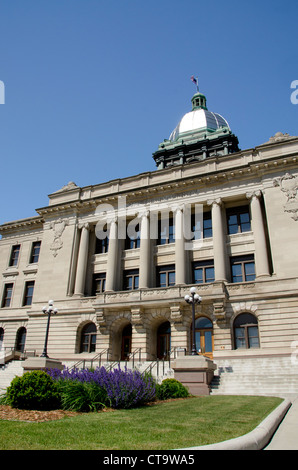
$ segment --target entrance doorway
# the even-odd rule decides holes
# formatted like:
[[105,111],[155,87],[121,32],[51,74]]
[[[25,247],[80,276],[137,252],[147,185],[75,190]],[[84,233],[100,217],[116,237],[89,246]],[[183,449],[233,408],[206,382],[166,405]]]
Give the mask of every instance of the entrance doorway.
[[122,332],[122,339],[121,356],[121,360],[129,360],[129,357],[131,353],[132,332],[132,327],[130,323],[129,325],[125,326]]
[[195,320],[195,335],[196,349],[198,353],[207,357],[213,359],[214,340],[213,339],[213,325],[211,321],[206,317],[200,317]]
[[160,359],[164,359],[168,360],[171,347],[171,329],[170,322],[166,322],[162,323],[159,327],[157,331],[157,358]]

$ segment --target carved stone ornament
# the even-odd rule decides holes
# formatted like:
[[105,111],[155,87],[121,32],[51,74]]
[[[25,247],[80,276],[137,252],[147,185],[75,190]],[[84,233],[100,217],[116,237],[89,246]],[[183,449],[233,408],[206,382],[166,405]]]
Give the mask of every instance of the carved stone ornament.
[[289,212],[293,220],[298,221],[298,177],[287,173],[282,177],[274,178],[273,182],[274,186],[279,186],[282,192],[284,192],[287,198],[287,201],[284,207],[285,212]]
[[50,226],[50,228],[54,230],[54,239],[51,245],[50,244],[50,249],[53,253],[53,256],[56,257],[58,253],[58,251],[62,248],[63,244],[62,240],[61,238],[65,228],[68,224],[68,220],[58,219],[57,220],[52,222]]

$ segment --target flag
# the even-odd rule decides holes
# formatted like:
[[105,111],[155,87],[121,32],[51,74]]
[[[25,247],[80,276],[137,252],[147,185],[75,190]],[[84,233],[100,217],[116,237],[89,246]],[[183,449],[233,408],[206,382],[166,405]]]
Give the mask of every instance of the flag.
[[198,80],[193,76],[192,75],[191,79],[193,83],[197,86],[198,84]]

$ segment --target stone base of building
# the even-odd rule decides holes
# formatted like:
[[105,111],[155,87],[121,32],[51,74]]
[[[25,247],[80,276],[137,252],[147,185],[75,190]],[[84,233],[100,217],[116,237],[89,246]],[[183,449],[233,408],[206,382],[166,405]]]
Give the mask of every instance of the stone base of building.
[[197,396],[198,395],[210,395],[210,384],[214,375],[214,372],[217,367],[210,358],[197,355],[195,356],[186,356],[178,358],[172,363],[172,368],[174,371],[174,377],[188,388],[190,394]]
[[25,372],[36,370],[43,370],[55,368],[62,370],[64,369],[64,366],[60,360],[43,357],[31,357],[22,362],[22,366]]

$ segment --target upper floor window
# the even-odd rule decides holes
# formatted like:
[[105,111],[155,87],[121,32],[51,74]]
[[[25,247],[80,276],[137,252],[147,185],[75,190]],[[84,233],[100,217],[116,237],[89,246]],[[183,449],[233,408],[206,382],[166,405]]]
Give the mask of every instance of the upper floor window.
[[193,265],[193,281],[195,284],[208,283],[214,282],[215,278],[214,269],[214,261],[212,260],[207,260],[205,261],[194,262]]
[[193,214],[191,219],[192,225],[192,231],[194,234],[194,239],[208,238],[212,237],[212,224],[211,211],[207,212],[203,212],[203,231],[201,228],[201,224],[199,220],[195,221],[195,215]]
[[20,249],[20,245],[18,244],[19,245],[14,245],[12,248],[9,264],[9,266],[17,266],[18,264]]
[[250,215],[248,206],[241,206],[243,207],[238,207],[227,210],[228,233],[231,234],[246,232],[251,230],[251,226]]
[[232,281],[233,283],[238,282],[252,281],[255,280],[255,268],[254,255],[247,255],[245,256],[231,257],[231,263]]
[[165,266],[161,266],[157,267],[157,287],[165,287],[174,286],[175,284],[175,265],[169,265]]
[[139,248],[140,246],[140,228],[138,223],[134,228],[134,232],[135,232],[133,236],[129,236],[128,231],[127,229],[127,234],[125,242],[125,249],[132,249]]
[[173,217],[168,217],[164,218],[163,218],[158,221],[158,244],[161,245],[167,244],[176,242],[175,241],[175,225]]
[[96,237],[96,243],[95,250],[95,254],[100,254],[109,252],[108,251],[109,243],[109,239],[107,235],[104,239],[100,239]]
[[93,275],[93,280],[92,295],[94,295],[102,293],[105,291],[106,277],[106,273],[97,273]]
[[35,241],[37,242],[33,242],[32,247],[30,258],[30,263],[38,263],[40,251],[41,243],[41,241]]
[[9,284],[5,284],[4,289],[3,296],[2,300],[1,307],[10,307],[12,298],[13,287],[13,283],[7,283]]
[[139,270],[137,269],[134,269],[130,270],[124,271],[124,286],[123,286],[125,290],[134,290],[139,288]]
[[32,304],[34,288],[35,281],[27,281],[25,284],[24,298],[23,302],[23,306],[28,306]]

